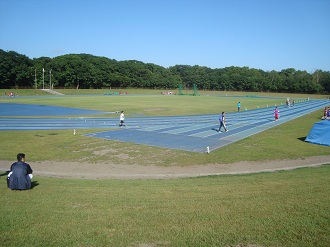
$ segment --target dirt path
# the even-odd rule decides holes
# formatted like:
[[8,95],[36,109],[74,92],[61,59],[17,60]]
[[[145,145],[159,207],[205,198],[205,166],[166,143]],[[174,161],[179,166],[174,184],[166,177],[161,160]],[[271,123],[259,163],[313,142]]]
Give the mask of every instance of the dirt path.
[[[111,164],[95,164],[72,162],[57,162],[53,161],[41,162],[28,162],[34,170],[34,176],[40,176],[85,179],[167,179],[213,175],[230,174],[238,174],[264,172],[282,170],[288,170],[303,167],[319,166],[323,164],[330,164],[330,155],[320,156],[308,157],[295,160],[278,160],[251,162],[245,161],[229,164],[216,164],[200,166],[193,165],[188,167],[182,167],[178,166],[170,167],[148,166]],[[0,171],[5,171],[9,169],[13,161],[2,160],[0,163]]]

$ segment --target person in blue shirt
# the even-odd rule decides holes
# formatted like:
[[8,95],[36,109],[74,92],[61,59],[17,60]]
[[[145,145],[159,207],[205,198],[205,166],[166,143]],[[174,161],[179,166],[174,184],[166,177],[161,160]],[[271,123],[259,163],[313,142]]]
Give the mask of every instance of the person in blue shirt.
[[237,105],[238,111],[239,113],[240,111],[241,103],[239,101]]

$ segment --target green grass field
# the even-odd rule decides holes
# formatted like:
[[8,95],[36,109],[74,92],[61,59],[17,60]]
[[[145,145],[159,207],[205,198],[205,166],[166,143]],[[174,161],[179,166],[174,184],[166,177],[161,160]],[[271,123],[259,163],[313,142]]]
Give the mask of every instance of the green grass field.
[[[92,163],[105,162],[110,158],[115,162],[122,162],[121,153],[126,155],[125,163],[130,164],[157,165],[165,166],[178,165],[184,166],[220,163],[230,163],[245,160],[295,159],[300,157],[330,154],[329,147],[308,144],[303,141],[316,121],[319,121],[323,113],[322,109],[256,135],[247,138],[241,141],[214,151],[209,156],[187,152],[114,141],[90,138],[81,135],[102,130],[79,130],[74,137],[71,130],[8,131],[1,132],[2,151],[0,155],[1,160],[11,160],[19,152],[25,152],[28,156],[30,161],[54,160],[59,161],[84,161]],[[278,104],[287,97],[296,98],[301,95],[285,95],[275,98],[260,98],[246,97],[242,98],[211,96],[204,95],[200,96],[172,96],[150,95],[146,94],[129,96],[104,96],[94,90],[94,94],[59,97],[27,97],[1,98],[2,102],[10,102],[66,106],[106,111],[125,110],[127,122],[131,116],[187,115],[211,113],[217,114],[223,110],[227,112],[236,110],[237,99],[241,100],[242,108],[254,109],[262,106]],[[111,114],[107,117],[118,117],[118,115]],[[240,155],[228,155],[238,153]],[[149,157],[148,161],[144,157]],[[27,144],[32,142],[34,145]]]
[[[180,115],[215,114],[224,111],[229,112],[236,111],[237,102],[242,100],[242,110],[249,110],[263,107],[285,104],[287,96],[297,101],[308,98],[318,98],[325,99],[328,97],[324,95],[281,94],[266,93],[258,93],[201,91],[201,96],[189,96],[161,95],[159,90],[149,90],[127,89],[129,95],[111,96],[103,96],[108,90],[84,89],[86,90],[63,89],[57,91],[65,94],[65,96],[59,97],[49,96],[45,96],[45,92],[38,90],[17,90],[20,96],[34,96],[39,95],[43,97],[33,97],[29,98],[23,97],[16,97],[12,98],[6,97],[1,97],[0,102],[11,102],[37,104],[46,104],[60,106],[66,106],[104,111],[110,111],[125,110],[127,117],[139,115],[152,116],[173,115],[171,116]],[[269,96],[266,98],[258,98],[254,96]],[[1,88],[0,96],[6,91]],[[236,96],[245,96],[243,99]]]
[[[197,178],[166,180],[87,180],[51,178],[34,176],[35,187],[28,191],[11,191],[6,187],[5,173],[1,173],[0,226],[0,241],[3,246],[132,246],[136,247],[177,246],[329,246],[330,238],[330,200],[329,196],[330,176],[330,165],[326,165],[316,168],[307,168],[290,171],[230,176],[213,176]],[[228,163],[246,160],[294,159],[318,155],[330,155],[329,147],[310,144],[303,141],[312,126],[322,115],[322,109],[215,151],[207,155],[85,137],[81,135],[94,130],[79,130],[78,135],[73,135],[71,130],[15,131],[1,131],[1,145],[0,160],[13,160],[18,152],[26,152],[29,161],[81,161],[93,163],[106,162],[110,156],[113,163],[122,162],[122,154],[126,155],[125,164],[131,164],[169,166],[178,165],[184,166]],[[1,102],[12,102],[59,105],[91,109],[124,109],[128,117],[135,115],[176,115],[218,113],[222,110],[230,111],[236,108],[237,98],[211,96],[209,94],[198,96],[149,96],[111,97],[92,95],[66,97],[0,98]],[[241,99],[242,107],[254,108],[262,104],[275,104],[277,99],[261,99],[249,97]],[[288,95],[293,98],[298,96]]]
[[36,187],[29,191],[11,191],[5,187],[3,176],[2,180],[0,205],[1,209],[0,240],[3,246],[151,246],[322,246],[327,247],[330,241],[330,201],[329,197],[330,175],[330,165],[317,168],[308,168],[282,172],[229,176],[214,176],[198,178],[167,180],[81,180],[35,177]]

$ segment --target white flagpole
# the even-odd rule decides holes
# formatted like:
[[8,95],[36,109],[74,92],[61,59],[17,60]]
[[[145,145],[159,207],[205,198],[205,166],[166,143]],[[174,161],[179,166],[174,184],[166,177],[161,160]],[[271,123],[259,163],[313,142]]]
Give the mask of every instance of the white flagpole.
[[44,88],[44,67],[43,69],[43,90]]

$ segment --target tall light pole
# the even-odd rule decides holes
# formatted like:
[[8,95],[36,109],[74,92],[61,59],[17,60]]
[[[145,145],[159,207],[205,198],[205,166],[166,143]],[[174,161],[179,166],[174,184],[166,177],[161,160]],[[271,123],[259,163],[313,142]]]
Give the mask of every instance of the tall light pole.
[[43,90],[44,88],[44,67],[43,69]]
[[52,69],[51,68],[49,72],[50,76],[50,89],[52,89],[51,78],[51,73]]

